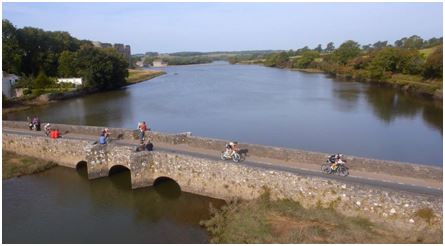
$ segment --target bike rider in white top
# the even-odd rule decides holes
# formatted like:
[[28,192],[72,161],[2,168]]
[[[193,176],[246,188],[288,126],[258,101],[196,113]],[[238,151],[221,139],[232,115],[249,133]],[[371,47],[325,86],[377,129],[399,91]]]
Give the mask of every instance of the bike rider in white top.
[[230,151],[230,156],[231,158],[233,154],[238,150],[237,145],[239,143],[235,142],[228,142],[230,143],[226,145],[226,149]]

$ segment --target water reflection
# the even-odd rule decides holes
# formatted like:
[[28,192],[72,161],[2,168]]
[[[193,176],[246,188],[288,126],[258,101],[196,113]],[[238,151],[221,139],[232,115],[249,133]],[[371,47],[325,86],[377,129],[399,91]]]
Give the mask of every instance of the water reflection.
[[375,115],[384,122],[389,123],[400,117],[408,118],[412,119],[416,116],[420,114],[422,115],[424,121],[442,133],[443,131],[442,116],[443,112],[442,108],[435,105],[433,101],[422,100],[390,88],[383,88],[376,86],[369,86],[366,92],[365,96]]
[[220,207],[224,201],[204,197],[182,192],[177,198],[165,197],[152,188],[145,188],[132,190],[126,186],[130,181],[130,176],[128,172],[118,172],[109,177],[92,180],[87,180],[85,168],[80,168],[77,173],[72,169],[61,167],[57,167],[48,171],[34,175],[11,180],[3,181],[3,243],[205,243],[209,240],[206,231],[199,226],[199,221],[208,218],[210,202],[216,207]]
[[38,115],[43,122],[62,123],[85,125],[118,126],[122,125],[126,118],[133,116],[132,100],[129,92],[125,87],[124,89],[100,93],[86,96],[82,98],[69,99],[37,107],[33,107],[27,110],[17,112],[9,114],[3,115],[4,119],[9,120],[20,120],[25,121],[28,116]]
[[424,107],[422,115],[426,123],[433,128],[439,130],[442,135],[443,135],[443,109],[440,107]]
[[337,110],[343,112],[352,112],[356,111],[359,107],[358,103],[361,95],[363,91],[363,87],[367,86],[364,85],[347,81],[342,81],[336,80],[333,86],[332,90],[333,98],[337,98],[334,101],[334,105]]
[[[202,197],[187,193],[182,192],[177,184],[166,179],[159,179],[155,187],[135,189],[131,190],[131,179],[129,171],[122,169],[106,178],[97,179],[92,181],[89,192],[93,204],[99,208],[104,204],[113,203],[113,206],[117,206],[135,211],[137,215],[137,220],[145,220],[155,222],[167,218],[171,219],[178,223],[187,224],[193,224],[197,225],[204,215],[208,213],[209,209],[209,203],[208,199],[202,199]],[[209,199],[218,206],[224,204],[222,200]]]

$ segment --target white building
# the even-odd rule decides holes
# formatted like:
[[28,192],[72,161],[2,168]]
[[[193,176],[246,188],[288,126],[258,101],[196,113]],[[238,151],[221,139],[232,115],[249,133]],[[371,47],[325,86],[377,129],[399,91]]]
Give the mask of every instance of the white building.
[[12,89],[13,86],[19,78],[19,77],[13,74],[9,74],[4,72],[2,72],[2,92],[6,97],[10,98],[14,96],[16,95]]
[[136,64],[137,67],[142,67],[140,68],[144,67],[143,61],[137,61]]
[[82,85],[83,81],[82,83],[82,78],[59,78],[58,80],[57,78],[57,83],[71,83],[77,85]]
[[169,64],[162,61],[164,60],[160,59],[156,59],[154,60],[153,61],[153,67],[163,67],[168,65]]

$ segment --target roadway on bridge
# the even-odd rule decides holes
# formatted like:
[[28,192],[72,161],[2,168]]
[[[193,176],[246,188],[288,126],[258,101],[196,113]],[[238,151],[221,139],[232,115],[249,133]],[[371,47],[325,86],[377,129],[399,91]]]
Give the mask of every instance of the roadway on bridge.
[[[291,166],[287,163],[277,160],[265,159],[248,156],[245,161],[239,163],[229,162],[234,165],[241,165],[258,168],[265,169],[269,171],[279,171],[292,173],[307,176],[318,177],[340,181],[348,185],[361,186],[366,186],[383,189],[388,191],[407,192],[433,196],[442,196],[443,192],[442,185],[434,187],[430,187],[418,182],[416,185],[405,183],[399,181],[392,181],[387,177],[384,181],[376,179],[375,177],[371,178],[364,176],[362,172],[360,176],[353,175],[354,170],[350,170],[352,174],[346,177],[325,174],[318,170],[314,170],[314,165],[301,165],[301,167]],[[171,145],[163,143],[158,143],[154,142],[155,147],[154,150],[156,151],[186,155],[194,157],[220,161],[219,156],[220,153],[214,151],[187,147],[182,144],[176,145]],[[5,133],[46,137],[43,131],[38,132],[15,128],[4,128],[1,130]],[[62,136],[67,139],[74,139],[85,140],[93,142],[97,141],[97,136],[68,133]],[[126,140],[113,140],[112,144],[132,147],[136,149],[138,145],[137,141],[125,139]]]

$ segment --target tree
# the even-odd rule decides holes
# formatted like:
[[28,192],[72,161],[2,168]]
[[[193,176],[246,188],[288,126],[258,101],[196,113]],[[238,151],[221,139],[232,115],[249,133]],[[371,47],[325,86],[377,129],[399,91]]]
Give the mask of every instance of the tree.
[[366,44],[368,45],[363,45],[362,48],[364,51],[368,52],[372,50],[372,45],[370,44]]
[[428,48],[433,47],[438,45],[442,45],[443,41],[443,38],[442,37],[438,38],[433,37],[433,38],[424,41],[423,48]]
[[74,63],[79,74],[85,81],[85,87],[93,88],[101,90],[118,88],[126,84],[126,77],[128,77],[128,63],[124,57],[113,48],[104,49],[87,46],[83,46],[75,55],[76,58]]
[[289,55],[288,53],[283,51],[284,52],[269,54],[271,55],[267,56],[265,63],[264,61],[265,66],[274,67],[278,67],[283,68],[287,66],[289,61]]
[[371,65],[371,70],[375,71],[380,70],[384,72],[388,71],[394,73],[417,74],[421,72],[423,62],[419,53],[417,50],[410,50],[398,48],[390,47],[386,47],[376,52],[372,60]]
[[334,43],[333,42],[329,42],[326,47],[324,51],[327,53],[330,53],[334,51],[335,49]]
[[373,48],[377,50],[383,48],[387,46],[388,42],[389,41],[377,41],[377,42],[373,44]]
[[423,71],[422,73],[423,77],[428,78],[442,78],[443,70],[443,45],[442,45],[438,47],[428,56],[428,57],[424,65]]
[[45,72],[44,71],[40,71],[38,75],[34,81],[33,86],[33,88],[38,89],[42,89],[50,87],[55,84],[54,83],[54,82],[46,76]]
[[306,51],[310,50],[308,46],[304,46],[303,48],[298,49],[295,53],[295,55],[300,55]]
[[351,40],[349,40],[341,44],[339,48],[334,51],[333,55],[337,62],[343,65],[345,65],[347,62],[356,57],[361,53],[360,45],[356,42]]
[[305,51],[299,59],[295,60],[293,67],[300,68],[308,68],[309,66],[315,59],[316,58],[320,56],[319,52],[308,50],[310,51]]
[[413,49],[419,49],[423,47],[424,42],[422,38],[416,35],[414,35],[408,38],[405,37],[399,40],[395,41],[395,46],[400,48]]
[[79,77],[76,62],[77,61],[75,52],[65,51],[64,51],[60,54],[59,61],[58,72],[59,76],[64,77]]
[[17,35],[17,30],[12,24],[12,23],[7,20],[2,20],[2,70],[9,73],[20,74],[21,70],[22,53],[23,53],[19,46]]
[[318,51],[316,52],[321,53],[323,51],[322,46],[323,45],[319,44],[318,45],[315,49],[314,47],[314,51]]

